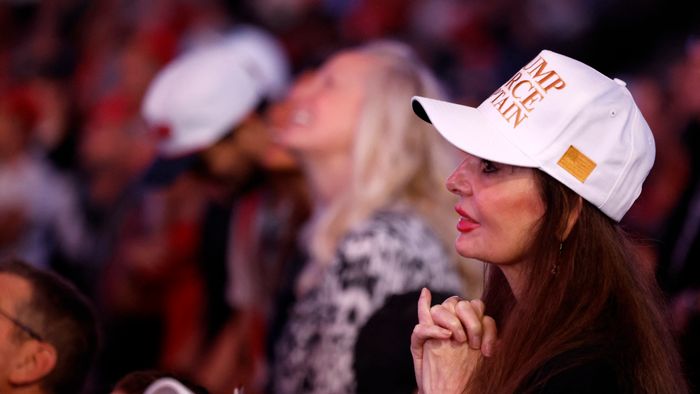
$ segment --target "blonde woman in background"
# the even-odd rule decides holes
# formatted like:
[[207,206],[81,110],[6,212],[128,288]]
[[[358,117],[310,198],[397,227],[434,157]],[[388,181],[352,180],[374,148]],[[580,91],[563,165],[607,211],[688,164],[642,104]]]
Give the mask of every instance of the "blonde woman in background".
[[[458,163],[458,153],[415,117],[405,103],[414,95],[441,95],[438,83],[409,47],[393,42],[379,42],[338,53],[296,85],[291,98],[293,108],[290,122],[278,132],[278,141],[298,155],[309,183],[313,201],[313,214],[300,241],[308,254],[307,262],[296,283],[296,300],[283,333],[277,342],[272,384],[276,393],[345,393],[389,390],[393,393],[412,392],[415,387],[408,344],[415,317],[415,300],[423,286],[439,293],[475,291],[481,280],[477,275],[462,275],[474,281],[460,281],[456,254],[451,252],[454,236],[450,223],[454,201],[441,181]],[[365,325],[372,328],[363,335]],[[388,323],[392,330],[383,330]],[[469,266],[462,261],[461,269]]]

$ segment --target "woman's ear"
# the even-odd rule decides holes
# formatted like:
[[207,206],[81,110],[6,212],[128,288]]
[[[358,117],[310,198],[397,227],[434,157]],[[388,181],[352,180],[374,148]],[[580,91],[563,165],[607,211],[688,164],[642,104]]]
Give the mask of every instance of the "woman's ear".
[[57,353],[55,347],[48,343],[35,340],[28,340],[19,348],[17,354],[12,362],[11,369],[9,373],[8,378],[11,384],[19,386],[29,385],[38,382],[52,372],[57,362]]
[[582,208],[583,203],[582,201],[582,197],[576,196],[576,201],[573,207],[569,211],[568,216],[566,220],[566,226],[562,235],[560,239],[562,242],[566,240],[578,219],[580,215]]

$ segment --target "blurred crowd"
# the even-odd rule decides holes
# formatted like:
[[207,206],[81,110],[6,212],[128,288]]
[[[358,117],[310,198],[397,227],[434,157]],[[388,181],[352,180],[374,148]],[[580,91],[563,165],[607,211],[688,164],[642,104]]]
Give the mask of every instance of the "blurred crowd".
[[[297,244],[313,203],[295,158],[275,149],[260,128],[273,127],[290,117],[281,92],[259,109],[260,123],[240,130],[205,154],[206,165],[190,162],[190,171],[155,175],[156,181],[144,180],[163,153],[159,144],[173,132],[143,118],[142,105],[155,76],[180,55],[221,39],[242,25],[254,25],[274,35],[287,58],[290,79],[301,79],[340,49],[387,37],[408,43],[439,78],[452,100],[475,106],[521,65],[544,47],[575,57],[610,75],[625,80],[656,137],[656,163],[641,196],[622,223],[637,239],[650,275],[656,275],[669,300],[670,322],[684,345],[690,365],[697,366],[700,319],[700,160],[700,14],[693,2],[665,1],[526,0],[464,1],[438,0],[152,0],[73,0],[9,1],[0,2],[0,256],[17,256],[37,266],[53,270],[72,282],[95,303],[102,331],[102,347],[90,383],[90,392],[108,392],[124,375],[137,370],[171,370],[219,394],[243,385],[254,393],[268,386],[269,338],[281,330],[275,313],[284,309],[294,286],[289,280],[301,272]],[[183,79],[180,94],[197,94]],[[171,172],[179,163],[171,157],[162,167]],[[257,264],[244,263],[254,255]]]

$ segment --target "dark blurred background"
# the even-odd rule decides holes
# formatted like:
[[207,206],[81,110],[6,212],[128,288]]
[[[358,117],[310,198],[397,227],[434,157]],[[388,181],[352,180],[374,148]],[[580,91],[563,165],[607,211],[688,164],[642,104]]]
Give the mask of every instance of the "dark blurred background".
[[[197,268],[206,263],[197,251],[203,199],[198,184],[185,180],[136,204],[124,204],[126,192],[154,158],[155,137],[147,132],[139,113],[142,97],[155,73],[181,52],[241,24],[254,24],[275,34],[287,52],[294,76],[315,66],[337,50],[374,39],[394,38],[412,45],[444,83],[452,100],[475,106],[542,49],[550,49],[584,61],[610,76],[625,79],[656,136],[657,162],[639,200],[623,223],[637,238],[650,274],[656,273],[670,301],[673,325],[681,340],[697,337],[692,321],[700,307],[698,292],[697,230],[686,232],[686,221],[697,199],[700,100],[700,2],[685,0],[255,0],[227,1],[205,0],[0,0],[0,254],[16,254],[38,265],[54,269],[73,281],[96,302],[104,323],[106,351],[91,384],[94,392],[105,392],[120,377],[133,369],[172,369],[197,379],[203,337],[208,331],[199,325],[206,284]],[[686,246],[680,258],[676,247],[681,237]],[[265,379],[256,375],[243,382]],[[244,368],[238,373],[256,374]]]

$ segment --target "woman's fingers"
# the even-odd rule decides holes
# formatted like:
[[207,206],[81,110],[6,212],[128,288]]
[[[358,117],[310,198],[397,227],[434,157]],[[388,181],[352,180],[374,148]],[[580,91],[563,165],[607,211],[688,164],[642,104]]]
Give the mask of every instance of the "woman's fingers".
[[456,316],[454,312],[449,310],[448,307],[441,305],[435,305],[430,310],[432,319],[435,324],[452,332],[452,338],[458,342],[462,343],[467,341],[467,334],[460,319]]
[[422,361],[423,347],[426,341],[430,339],[449,339],[453,332],[438,326],[430,324],[417,324],[414,328],[411,338],[410,348],[414,358],[414,363]]
[[461,297],[455,295],[448,298],[441,304],[444,307],[451,313],[455,313],[455,308],[456,304],[462,300]]
[[455,310],[457,317],[467,334],[469,345],[472,349],[481,349],[484,331],[482,320],[483,314],[483,308],[480,308],[479,304],[468,301],[461,301],[456,305]]
[[429,339],[447,339],[451,337],[452,333],[451,331],[438,326],[434,325],[417,324],[414,328],[411,340],[412,340],[412,345],[415,339],[416,343],[420,342],[424,342]]
[[497,337],[497,330],[495,321],[490,317],[485,315],[485,304],[480,300],[466,301],[454,296],[447,299],[442,304],[429,307],[422,292],[419,308],[424,315],[427,308],[430,316],[419,317],[419,321],[430,321],[430,324],[438,326],[449,331],[453,340],[463,343],[468,342],[470,348],[477,350],[481,349],[485,356],[489,356],[493,354]]
[[483,330],[482,350],[482,354],[487,357],[491,357],[494,353],[497,340],[497,328],[495,320],[489,316],[484,316],[482,320]]
[[475,299],[470,301],[469,302],[475,310],[475,311],[480,319],[483,318],[485,311],[485,305],[482,300],[479,299]]
[[467,340],[466,333],[461,326],[461,323],[456,316],[455,308],[458,303],[462,301],[461,297],[457,296],[452,296],[443,301],[441,305],[436,305],[430,308],[431,316],[434,323],[452,331],[453,335],[453,338],[459,342],[464,342]]
[[421,291],[417,306],[418,318],[419,324],[433,324],[433,322],[430,311],[431,305],[431,293],[427,288],[423,288]]

